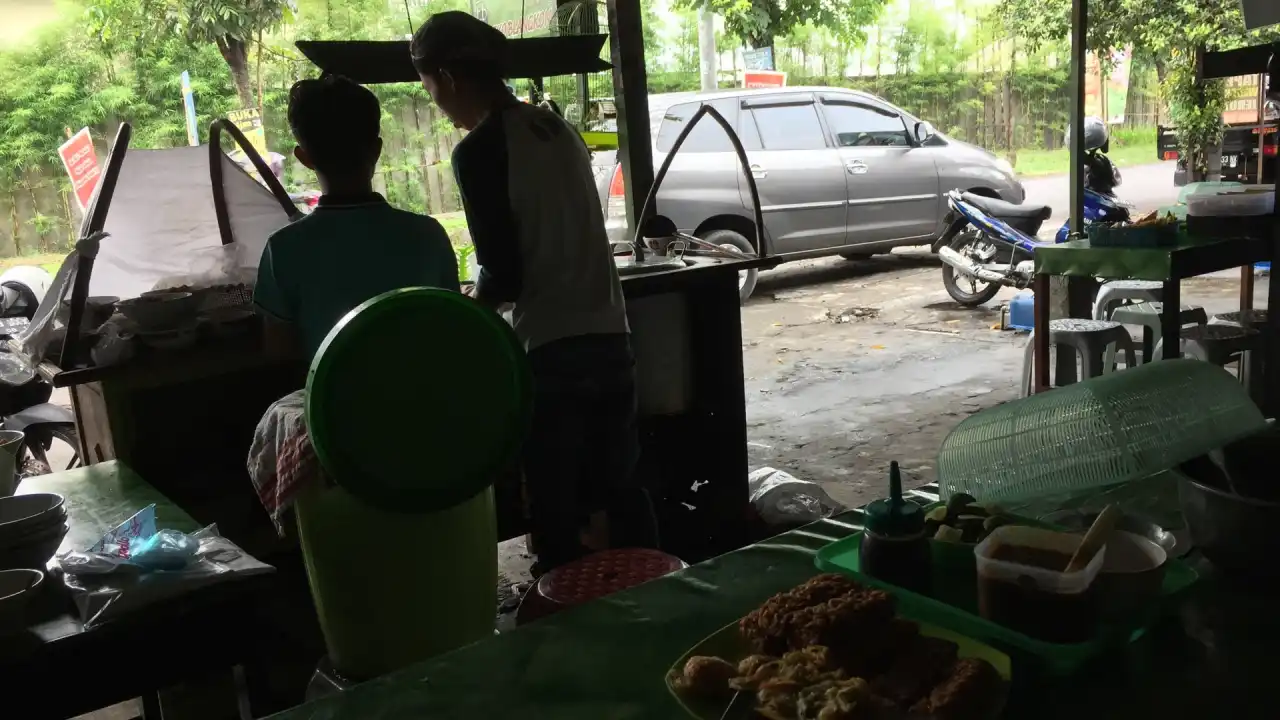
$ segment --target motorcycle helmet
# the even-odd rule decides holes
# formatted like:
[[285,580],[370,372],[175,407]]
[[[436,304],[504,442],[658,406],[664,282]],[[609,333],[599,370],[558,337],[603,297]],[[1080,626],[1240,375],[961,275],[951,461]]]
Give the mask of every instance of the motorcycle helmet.
[[[1109,138],[1108,130],[1105,123],[1099,118],[1095,116],[1087,116],[1084,120],[1084,151],[1102,149],[1105,153]],[[1071,140],[1071,128],[1069,124],[1065,136],[1065,144],[1070,148]]]

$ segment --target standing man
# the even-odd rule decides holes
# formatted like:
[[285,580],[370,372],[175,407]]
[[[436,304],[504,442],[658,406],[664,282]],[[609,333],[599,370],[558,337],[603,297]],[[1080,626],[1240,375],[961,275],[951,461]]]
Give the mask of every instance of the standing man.
[[506,38],[496,29],[461,11],[433,14],[414,35],[410,52],[425,89],[445,114],[468,133],[453,151],[452,163],[480,268],[474,291],[476,300],[495,309],[511,303],[513,328],[526,348],[534,379],[534,420],[523,451],[523,467],[540,572],[577,559],[588,551],[581,539],[585,527],[600,535],[607,517],[609,546],[653,544],[653,516],[647,495],[632,482],[638,451],[634,365],[622,291],[613,261],[587,147],[574,128],[552,112],[516,100],[505,81]]

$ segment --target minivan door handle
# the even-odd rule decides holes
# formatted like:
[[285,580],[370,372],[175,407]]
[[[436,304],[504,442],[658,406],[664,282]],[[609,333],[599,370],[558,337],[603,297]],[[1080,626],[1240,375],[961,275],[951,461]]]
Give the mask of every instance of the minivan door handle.
[[847,171],[851,174],[858,175],[864,174],[869,170],[865,162],[861,160],[853,160],[846,164]]
[[749,167],[754,178],[759,179],[763,179],[767,178],[768,172],[765,168],[757,164],[751,164]]

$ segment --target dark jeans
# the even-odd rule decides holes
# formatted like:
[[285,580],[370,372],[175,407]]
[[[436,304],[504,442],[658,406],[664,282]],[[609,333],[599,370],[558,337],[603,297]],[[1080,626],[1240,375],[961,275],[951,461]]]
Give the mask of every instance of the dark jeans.
[[534,403],[532,424],[522,452],[523,468],[530,509],[533,541],[542,568],[549,569],[573,560],[585,554],[578,535],[590,515],[603,510],[608,514],[611,546],[655,545],[653,511],[647,495],[634,481],[634,470],[640,450],[636,423],[637,406],[633,356],[627,334],[598,334],[561,339],[532,350],[528,356],[533,375]]

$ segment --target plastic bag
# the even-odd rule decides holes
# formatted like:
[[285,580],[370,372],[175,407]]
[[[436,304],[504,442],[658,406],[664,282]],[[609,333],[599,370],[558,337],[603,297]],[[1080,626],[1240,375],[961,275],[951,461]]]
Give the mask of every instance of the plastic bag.
[[63,582],[70,592],[85,628],[89,628],[123,614],[226,580],[275,571],[273,567],[261,562],[218,534],[216,524],[189,535],[173,530],[156,530],[155,508],[152,504],[112,530],[85,552],[63,553],[56,560],[63,573]]
[[765,467],[752,472],[748,477],[750,500],[758,515],[770,526],[792,526],[810,523],[844,510],[844,506],[834,500],[818,484],[798,479],[786,472],[769,467]]
[[161,530],[148,538],[134,540],[130,546],[130,563],[146,571],[166,570],[171,571],[182,570],[194,561],[200,546],[199,540],[184,533],[174,530]]
[[70,297],[78,269],[80,256],[92,258],[97,256],[101,240],[110,236],[102,232],[97,232],[77,242],[75,249],[66,256],[30,322],[23,331],[13,338],[19,351],[7,354],[0,372],[0,382],[12,385],[22,385],[34,378],[36,368],[46,357],[55,340],[63,336],[64,320],[59,317],[64,299]]

